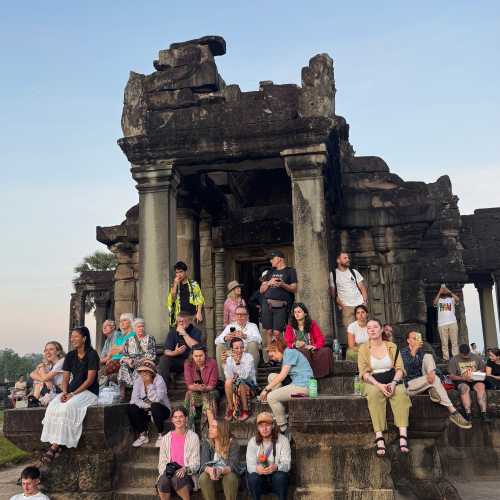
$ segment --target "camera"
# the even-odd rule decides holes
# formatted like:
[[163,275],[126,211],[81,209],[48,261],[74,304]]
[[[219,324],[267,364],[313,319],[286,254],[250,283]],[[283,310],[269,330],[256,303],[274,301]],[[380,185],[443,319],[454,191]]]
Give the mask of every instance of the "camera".
[[175,474],[177,470],[181,468],[181,467],[178,463],[174,462],[170,462],[166,465],[165,469],[164,474],[167,478],[172,478]]

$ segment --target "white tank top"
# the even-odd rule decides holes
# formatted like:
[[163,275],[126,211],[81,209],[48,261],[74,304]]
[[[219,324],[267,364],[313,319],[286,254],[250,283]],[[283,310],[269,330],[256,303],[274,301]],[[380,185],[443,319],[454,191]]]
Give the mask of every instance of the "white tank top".
[[393,363],[388,353],[381,359],[375,357],[372,355],[370,356],[371,360],[372,373],[381,373],[389,370],[393,367]]

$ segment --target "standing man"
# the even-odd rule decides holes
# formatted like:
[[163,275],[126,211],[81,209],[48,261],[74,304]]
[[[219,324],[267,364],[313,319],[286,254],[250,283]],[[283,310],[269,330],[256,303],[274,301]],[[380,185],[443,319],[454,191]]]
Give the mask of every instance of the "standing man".
[[177,322],[177,317],[181,310],[194,317],[197,323],[201,323],[203,319],[202,313],[202,309],[204,302],[204,298],[199,285],[196,281],[189,279],[187,274],[188,266],[183,262],[179,261],[174,266],[175,277],[167,298],[166,306],[170,312],[170,325],[175,326]]
[[285,256],[280,250],[274,250],[270,256],[270,262],[273,268],[268,271],[261,284],[260,291],[263,297],[263,309],[261,313],[262,323],[266,339],[264,344],[268,345],[272,337],[277,338],[284,329],[288,318],[288,313],[294,301],[294,297],[297,290],[297,274],[295,269],[286,265]]
[[202,332],[191,324],[192,319],[189,313],[182,311],[177,316],[176,325],[170,329],[165,342],[165,349],[164,354],[160,358],[158,370],[168,387],[171,380],[170,376],[171,372],[180,373],[184,373],[184,363],[188,358],[194,345],[201,343]]
[[433,303],[437,310],[438,331],[440,336],[442,350],[443,360],[448,361],[450,357],[449,354],[449,340],[451,340],[452,348],[452,356],[456,356],[459,352],[458,343],[458,327],[455,312],[455,307],[460,301],[459,297],[451,292],[443,282],[439,289]]
[[355,321],[355,316],[354,311],[357,305],[367,305],[368,301],[367,288],[365,284],[363,276],[355,269],[350,269],[350,260],[349,255],[345,252],[341,252],[336,259],[337,267],[334,273],[330,273],[330,288],[332,296],[335,297],[337,306],[341,312],[342,320],[342,324],[345,328]]

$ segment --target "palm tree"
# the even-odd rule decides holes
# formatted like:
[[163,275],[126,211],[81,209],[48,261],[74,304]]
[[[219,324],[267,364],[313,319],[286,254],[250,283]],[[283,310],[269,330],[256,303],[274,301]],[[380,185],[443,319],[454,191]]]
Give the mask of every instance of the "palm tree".
[[[92,271],[112,271],[116,270],[117,264],[116,256],[113,253],[96,250],[93,254],[86,256],[80,264],[74,268],[74,272],[79,275],[74,279],[74,283],[81,278],[82,273]],[[85,300],[85,311],[88,315],[95,307],[94,297],[90,294],[87,294]]]

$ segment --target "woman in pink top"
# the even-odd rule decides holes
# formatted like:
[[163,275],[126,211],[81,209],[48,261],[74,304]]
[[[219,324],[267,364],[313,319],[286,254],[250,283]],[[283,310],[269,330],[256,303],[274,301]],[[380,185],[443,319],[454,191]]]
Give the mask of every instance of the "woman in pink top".
[[307,308],[302,302],[293,304],[289,322],[285,330],[284,339],[288,347],[297,349],[301,351],[309,362],[313,371],[315,378],[322,378],[331,374],[333,370],[333,355],[330,348],[325,346],[325,338],[318,324],[310,316]]
[[242,285],[235,280],[228,283],[227,288],[228,289],[227,298],[224,304],[224,326],[225,326],[236,321],[236,317],[235,313],[237,308],[242,305],[245,306],[245,302],[241,295],[241,291]]
[[173,491],[183,500],[189,500],[191,491],[193,487],[192,475],[197,472],[200,466],[200,444],[198,436],[192,431],[187,429],[187,421],[188,411],[183,407],[177,407],[173,410],[172,417],[172,422],[174,426],[174,430],[164,435],[160,446],[159,463],[158,469],[160,474],[157,485],[159,495],[161,500],[169,500]]

